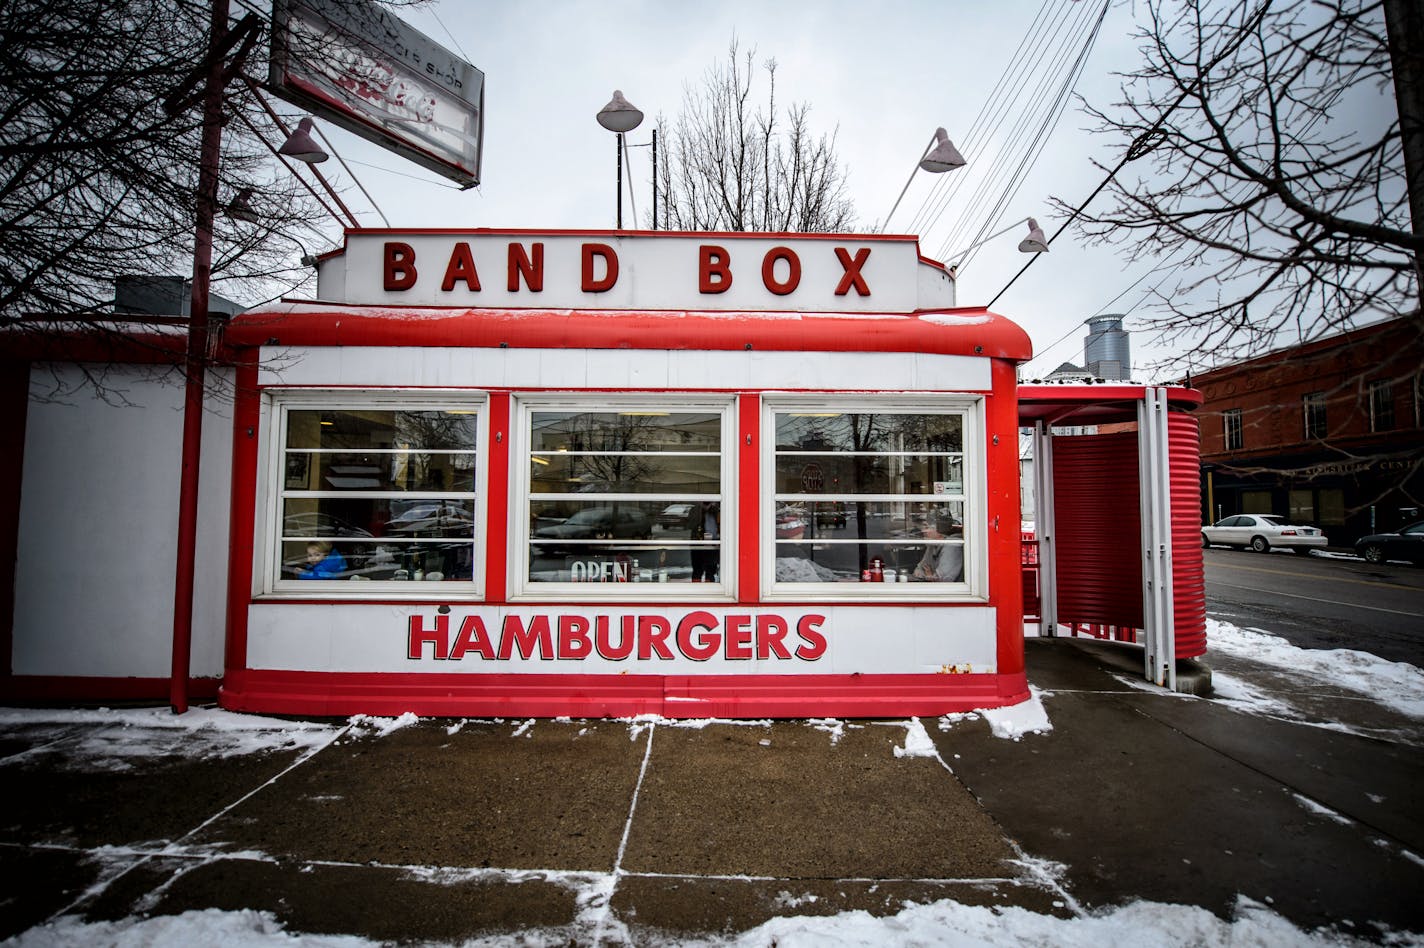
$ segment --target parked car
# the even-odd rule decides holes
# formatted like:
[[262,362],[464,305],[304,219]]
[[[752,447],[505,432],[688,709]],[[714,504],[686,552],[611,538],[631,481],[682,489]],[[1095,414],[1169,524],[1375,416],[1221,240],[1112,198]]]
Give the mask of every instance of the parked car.
[[446,536],[452,531],[472,530],[474,523],[472,515],[460,502],[437,501],[410,507],[391,517],[387,528],[392,534],[403,533],[413,534],[422,533],[433,533]]
[[664,508],[655,518],[655,524],[665,530],[674,529],[687,526],[689,517],[692,513],[693,503],[673,503]]
[[372,537],[369,531],[356,526],[341,518],[319,512],[288,513],[284,518],[283,529],[284,536],[307,536],[319,538],[344,537]]
[[560,540],[577,539],[646,539],[650,537],[652,524],[647,515],[634,508],[615,508],[611,506],[600,506],[581,509],[561,523],[540,527],[535,530],[535,538]]
[[1404,527],[1397,532],[1368,535],[1356,541],[1354,550],[1368,562],[1376,564],[1391,560],[1408,560],[1417,565],[1424,565],[1424,520]]
[[1307,555],[1311,549],[1323,549],[1327,544],[1327,538],[1319,528],[1289,524],[1283,516],[1262,514],[1245,514],[1226,518],[1213,525],[1201,527],[1203,548],[1215,544],[1250,549],[1264,554],[1274,547],[1289,549],[1298,554]]
[[793,506],[783,506],[776,511],[775,520],[775,538],[780,539],[803,539],[807,526],[808,515],[804,508]]

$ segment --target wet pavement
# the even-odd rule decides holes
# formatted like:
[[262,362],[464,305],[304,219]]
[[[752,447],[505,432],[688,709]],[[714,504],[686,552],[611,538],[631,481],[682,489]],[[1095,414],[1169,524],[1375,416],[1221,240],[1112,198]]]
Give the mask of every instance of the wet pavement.
[[1116,645],[1029,639],[1028,666],[1053,730],[1006,740],[980,715],[923,720],[933,751],[915,746],[916,728],[903,721],[728,722],[427,720],[391,731],[340,722],[314,744],[200,760],[179,751],[126,759],[124,769],[95,769],[79,748],[103,743],[95,725],[0,729],[6,816],[0,823],[0,938],[66,914],[97,921],[211,908],[269,911],[290,933],[356,934],[376,941],[428,943],[524,932],[545,943],[653,944],[742,932],[774,917],[864,910],[879,916],[940,899],[1070,917],[1140,900],[1197,905],[1229,919],[1242,896],[1264,903],[1303,929],[1424,931],[1423,727],[1359,696],[1241,660],[1223,660],[1222,671],[1282,695],[1291,715],[1248,714],[1227,702],[1168,693],[1133,681],[1134,652]]

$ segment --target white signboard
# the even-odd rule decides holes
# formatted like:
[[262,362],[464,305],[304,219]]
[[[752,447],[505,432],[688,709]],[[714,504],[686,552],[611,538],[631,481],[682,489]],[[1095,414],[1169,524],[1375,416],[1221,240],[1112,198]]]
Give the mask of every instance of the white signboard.
[[532,308],[902,313],[937,305],[952,305],[952,283],[946,276],[934,299],[922,300],[924,270],[943,277],[942,269],[922,261],[914,238],[880,239],[851,235],[824,237],[724,234],[542,234],[522,232],[419,232],[364,231],[348,234],[345,252],[322,260],[317,294],[327,301],[367,304]]
[[368,0],[276,0],[273,12],[273,31],[269,81],[276,94],[319,113],[328,120],[468,187],[479,184],[482,148],[484,73]]
[[318,605],[271,603],[250,607],[247,667],[325,672],[372,672],[636,674],[670,675],[951,674],[996,673],[995,608],[987,606],[765,608],[571,605],[563,607]]

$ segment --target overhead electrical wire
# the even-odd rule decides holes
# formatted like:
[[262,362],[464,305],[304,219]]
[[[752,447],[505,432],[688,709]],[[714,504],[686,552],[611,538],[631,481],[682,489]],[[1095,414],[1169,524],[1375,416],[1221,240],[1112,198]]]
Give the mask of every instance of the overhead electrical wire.
[[[943,242],[949,248],[970,242],[963,235],[977,231],[984,234],[993,222],[985,217],[981,208],[995,182],[1011,170],[1014,156],[1026,150],[1028,129],[1040,123],[1038,116],[1049,102],[1049,89],[1056,85],[1072,54],[1080,24],[1055,21],[1046,36],[1030,72],[1017,79],[1011,98],[1006,98],[1000,103],[992,125],[981,133],[982,144],[966,145],[974,156],[974,174],[966,177],[966,184],[971,178],[975,184],[967,200],[959,203],[959,211],[950,224],[950,232]],[[935,225],[951,206],[947,203],[940,206],[930,225]],[[1079,12],[1087,9],[1078,4]]]
[[[987,124],[994,122],[1002,103],[1008,104],[1009,98],[1005,90],[1019,84],[1019,77],[1029,60],[1036,57],[1041,35],[1046,35],[1051,25],[1045,19],[1045,13],[1055,0],[1045,0],[1007,65],[967,131],[961,136],[961,143],[972,152],[979,144],[979,131]],[[910,231],[923,233],[931,228],[946,204],[951,201],[960,188],[963,177],[959,175],[938,178],[911,221]]]
[[[1043,114],[1040,124],[1033,131],[1028,143],[1029,147],[1022,154],[1018,165],[1003,183],[999,191],[996,202],[977,232],[971,235],[970,244],[982,241],[990,228],[998,226],[1005,210],[1014,197],[1043,151],[1066,107],[1094,46],[1111,0],[1105,0],[1091,31],[1081,47],[1070,71],[1063,77],[1053,101]],[[982,244],[970,252],[961,265],[968,262],[982,248]],[[947,241],[941,252],[941,257],[946,259],[951,248]]]

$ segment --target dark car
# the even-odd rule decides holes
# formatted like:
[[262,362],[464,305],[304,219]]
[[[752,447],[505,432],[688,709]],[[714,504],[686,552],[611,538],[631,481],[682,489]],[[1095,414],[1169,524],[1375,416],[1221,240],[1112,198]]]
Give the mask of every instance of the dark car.
[[615,508],[611,506],[598,506],[580,510],[561,523],[540,527],[535,530],[535,538],[545,540],[596,539],[646,539],[650,537],[652,525],[648,516],[636,508]]
[[1355,551],[1368,562],[1375,564],[1383,563],[1389,560],[1407,560],[1417,565],[1424,565],[1424,520],[1404,527],[1397,532],[1369,535],[1356,540]]

